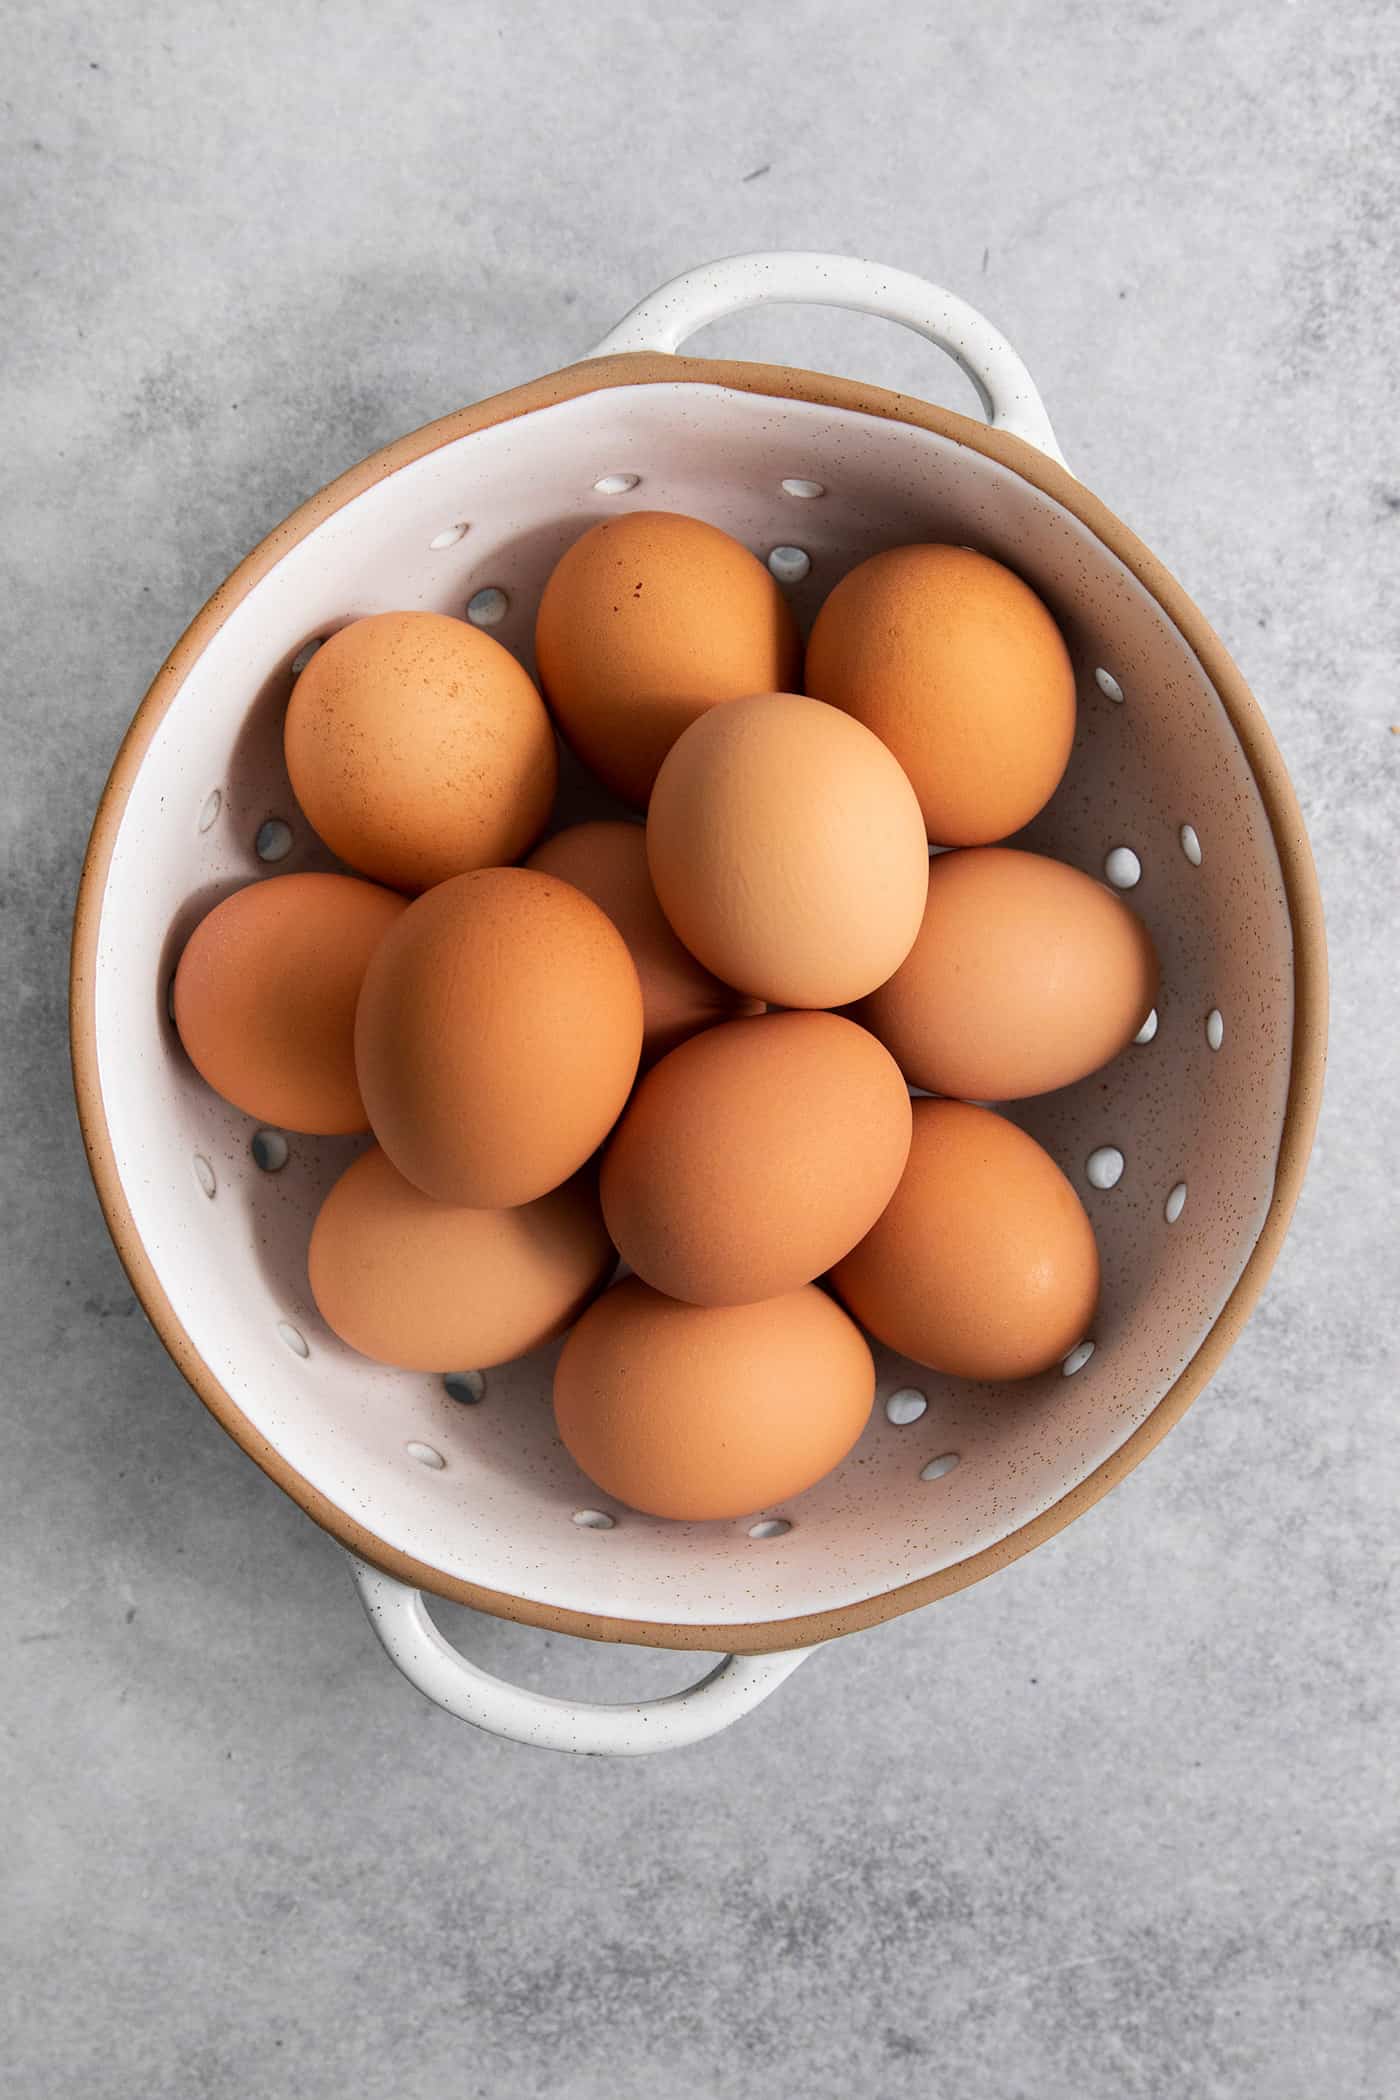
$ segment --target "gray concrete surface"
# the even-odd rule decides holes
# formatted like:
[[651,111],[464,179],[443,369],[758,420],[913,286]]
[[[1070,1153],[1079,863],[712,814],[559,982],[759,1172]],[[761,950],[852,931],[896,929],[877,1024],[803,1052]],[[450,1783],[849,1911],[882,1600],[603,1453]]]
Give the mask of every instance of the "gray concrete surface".
[[[1124,10],[1065,0],[954,8],[670,4],[514,5],[11,3],[5,29],[4,979],[3,1640],[0,2083],[18,2095],[397,2100],[945,2096],[952,2100],[1380,2100],[1400,2089],[1395,1871],[1396,1179],[1400,360],[1395,317],[1400,19],[1386,0],[1196,0]],[[62,1017],[68,916],[86,827],[119,734],[167,645],[235,560],[306,493],[400,430],[578,353],[643,290],[694,259],[784,244],[863,251],[938,278],[984,304],[1028,356],[1076,468],[1165,556],[1228,640],[1269,712],[1307,809],[1327,895],[1336,980],[1332,1079],[1310,1183],[1264,1306],[1213,1387],[1157,1456],[1087,1520],[994,1582],[816,1659],[752,1721],[709,1747],[636,1767],[553,1760],[476,1737],[420,1702],[374,1650],[337,1553],[204,1417],[134,1307],[90,1192],[70,1110]],[[962,397],[921,346],[871,322],[778,311],[715,331],[711,340]],[[679,1682],[684,1665],[478,1624],[463,1636],[498,1668],[597,1695]]]

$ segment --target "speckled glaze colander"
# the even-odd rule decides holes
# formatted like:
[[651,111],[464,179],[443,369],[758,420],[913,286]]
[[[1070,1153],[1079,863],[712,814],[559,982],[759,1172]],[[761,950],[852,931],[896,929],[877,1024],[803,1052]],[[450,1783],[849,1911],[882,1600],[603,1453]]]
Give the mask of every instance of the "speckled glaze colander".
[[[308,502],[246,559],[195,620],[159,673],[122,746],[98,812],[78,901],[72,981],[73,1052],[82,1124],[104,1211],[137,1294],[190,1384],[244,1449],[347,1549],[378,1635],[408,1677],[451,1712],[515,1739],[584,1750],[634,1752],[700,1739],[758,1702],[813,1646],[943,1596],[1011,1562],[1085,1510],[1153,1448],[1216,1368],[1258,1296],[1296,1200],[1314,1125],[1325,1049],[1325,956],[1318,889],[1297,803],[1262,715],[1216,636],[1159,562],[1067,471],[1026,368],[988,323],[960,301],[906,274],[834,256],[739,257],[681,277],[638,307],[589,360],[431,424],[375,455]],[[1014,1112],[1059,1160],[1084,1197],[1103,1252],[1103,1294],[1092,1331],[1055,1372],[1006,1390],[967,1385],[885,1356],[869,1430],[836,1473],[795,1501],[736,1523],[668,1525],[612,1505],[576,1471],[552,1433],[549,1354],[453,1382],[379,1368],[347,1351],[321,1324],[308,1293],[304,1256],[314,1208],[356,1143],[291,1137],[284,1149],[203,1087],[183,1056],[167,1013],[167,985],[184,937],[217,897],[274,870],[330,864],[295,809],[281,757],[281,716],[306,644],[360,614],[415,605],[477,618],[528,662],[536,597],[556,557],[590,522],[635,505],[712,519],[770,560],[805,618],[847,568],[878,549],[923,537],[968,543],[1012,565],[1054,608],[1079,672],[1080,728],[1065,783],[1023,840],[1126,887],[1157,941],[1163,978],[1155,1024],[1102,1074]],[[726,314],[765,301],[832,303],[901,321],[953,356],[979,389],[988,424],[913,399],[801,370],[675,356],[690,332]],[[673,1698],[613,1708],[579,1705],[501,1684],[449,1647],[426,1615],[423,1590],[513,1619],[595,1638],[728,1654],[702,1682]]]

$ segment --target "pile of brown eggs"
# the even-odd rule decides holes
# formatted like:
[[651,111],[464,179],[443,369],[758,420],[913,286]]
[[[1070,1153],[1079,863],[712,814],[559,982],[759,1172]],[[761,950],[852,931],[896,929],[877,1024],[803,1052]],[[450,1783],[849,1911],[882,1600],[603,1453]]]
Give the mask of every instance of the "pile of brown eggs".
[[[299,675],[285,717],[287,769],[306,820],[352,873],[277,875],[226,897],[196,928],[177,967],[173,1013],[188,1056],[209,1085],[259,1122],[308,1133],[374,1133],[326,1197],[309,1240],[310,1287],[327,1326],[364,1356],[421,1372],[490,1367],[568,1333],[553,1381],[559,1436],[584,1472],[621,1503],[679,1520],[737,1517],[797,1495],[845,1457],[869,1417],[876,1379],[866,1333],[940,1372],[997,1383],[1047,1370],[1089,1331],[1100,1279],[1093,1229],[1071,1185],[1042,1147],[990,1107],[1080,1080],[1128,1045],[1154,1005],[1158,969],[1146,929],[1117,895],[1077,869],[997,843],[1031,820],[1057,787],[1072,748],[1076,699],[1070,658],[1049,609],[1010,569],[963,546],[913,545],[875,555],[840,581],[819,612],[805,655],[785,598],[764,564],[718,528],[681,515],[640,511],[587,529],[552,571],[537,613],[538,687],[500,643],[469,623],[426,611],[371,615],[332,634]],[[645,818],[583,823],[546,837],[558,779],[556,727],[593,775]]]

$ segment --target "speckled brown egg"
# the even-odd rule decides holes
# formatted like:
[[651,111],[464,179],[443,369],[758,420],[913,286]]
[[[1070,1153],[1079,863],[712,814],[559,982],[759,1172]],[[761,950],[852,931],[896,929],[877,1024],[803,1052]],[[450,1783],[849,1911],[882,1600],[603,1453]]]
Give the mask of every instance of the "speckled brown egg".
[[460,872],[515,860],[527,849],[546,821],[557,782],[557,747],[546,709],[530,677],[498,641],[464,621],[431,611],[374,614],[346,625],[321,645],[295,683],[285,722],[284,749],[293,790],[312,827],[349,865],[405,891],[421,890]]
[[638,822],[594,821],[571,826],[535,849],[526,865],[572,883],[601,908],[623,936],[637,969],[642,989],[644,1013],[643,1064],[650,1064],[686,1038],[724,1019],[760,1012],[762,1003],[730,988],[703,967],[679,941],[657,902],[648,867],[645,830]]
[[598,522],[567,550],[546,582],[536,621],[536,658],[543,689],[564,734],[588,767],[621,798],[643,808],[663,758],[685,727],[714,704],[799,683],[800,643],[788,605],[767,567],[735,539],[713,525],[679,514],[643,510]]
[[603,1492],[647,1514],[688,1521],[732,1519],[783,1504],[817,1482],[846,1456],[867,1424],[874,1396],[874,1367],[867,1344],[852,1322],[821,1290],[810,1286],[786,1296],[740,1307],[697,1307],[670,1300],[634,1278],[609,1289],[584,1315],[563,1346],[554,1380],[554,1410],[560,1437],[577,1464]]
[[900,766],[876,736],[849,715],[815,700],[785,692],[738,699],[699,718],[678,739],[658,774],[648,813],[647,846],[653,881],[662,909],[685,946],[721,979],[757,997],[787,1007],[832,1007],[858,999],[890,976],[910,950],[921,922],[928,880],[928,850],[918,801]]
[[355,1027],[356,1066],[370,1123],[389,1158],[415,1186],[442,1201],[491,1210],[529,1202],[574,1175],[606,1137],[627,1099],[638,1065],[642,1036],[642,999],[637,973],[621,936],[603,912],[572,885],[529,869],[502,868],[465,873],[432,889],[409,906],[366,970]]
[[895,1195],[873,1229],[832,1272],[831,1281],[848,1310],[876,1338],[907,1357],[944,1373],[981,1381],[1015,1380],[1048,1369],[1088,1334],[1099,1292],[1099,1261],[1091,1224],[1072,1186],[1046,1151],[1031,1137],[991,1110],[958,1102],[921,1099],[913,1104],[913,1135],[908,1164]]
[[370,957],[407,908],[404,898],[376,885],[336,873],[299,873],[270,878],[235,892],[213,908],[194,930],[181,955],[173,985],[173,1013],[182,1044],[203,1079],[233,1105],[262,1122],[298,1132],[327,1135],[363,1131],[368,1121],[354,1066],[354,1024],[357,1000]]
[[483,1210],[438,1203],[407,1182],[377,1146],[349,1166],[325,1198],[313,1228],[308,1260],[311,1289],[325,1323],[353,1349],[377,1361],[420,1372],[490,1367],[526,1353],[561,1334],[605,1280],[616,1258],[605,1231],[591,1172],[515,1209]]
[[728,1023],[689,1040],[663,1060],[641,1081],[604,1157],[600,1187],[607,1226],[623,1257],[642,1279],[673,1297],[705,1305],[747,1303],[792,1291],[823,1273],[869,1231],[894,1192],[907,1161],[911,1128],[910,1098],[896,1063],[868,1031],[833,1013],[790,1012]]
[[965,547],[922,543],[882,552],[857,566],[834,588],[819,612],[807,650],[806,690],[863,721],[896,755],[916,789],[930,841],[953,846],[997,842],[1027,823],[1047,801],[1065,772],[1074,736],[1076,706],[1073,667],[1059,628],[1041,599],[1010,568]]
[[930,1092],[988,1102],[1023,1098],[1065,1086],[1097,1070],[1129,1044],[1152,1008],[1158,988],[1157,959],[1143,921],[1114,893],[1094,878],[1048,857],[1008,848],[983,847],[945,853],[932,860],[922,927],[912,950],[894,976],[858,1006],[858,1017],[889,1047],[910,1082]]

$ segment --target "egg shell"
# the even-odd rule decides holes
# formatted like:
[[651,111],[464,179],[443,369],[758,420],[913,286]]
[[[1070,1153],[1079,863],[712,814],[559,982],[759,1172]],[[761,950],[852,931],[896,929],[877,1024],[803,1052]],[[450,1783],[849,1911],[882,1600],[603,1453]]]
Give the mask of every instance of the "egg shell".
[[1076,869],[1041,855],[1009,848],[982,847],[944,853],[932,860],[922,928],[911,952],[893,976],[858,1006],[855,1014],[890,1049],[910,1082],[930,1092],[991,1102],[1024,1098],[1073,1083],[1100,1068],[1130,1043],[1156,1001],[1159,968],[1150,935],[1138,916],[1105,885]]
[[1000,563],[964,547],[923,543],[889,550],[862,562],[836,585],[818,613],[807,652],[806,690],[862,720],[895,754],[915,787],[930,840],[947,846],[999,841],[1029,821],[1053,794],[1069,760],[1075,725],[1075,680],[1069,652],[1050,612],[1028,585]]
[[173,1015],[184,1050],[206,1083],[244,1113],[285,1130],[326,1135],[364,1131],[368,1121],[354,1066],[354,1024],[358,996],[371,955],[407,909],[406,900],[382,887],[337,873],[298,873],[268,878],[226,896],[196,927],[181,955],[173,983]]
[[379,1362],[421,1372],[490,1367],[526,1353],[561,1334],[605,1280],[615,1262],[589,1171],[532,1202],[511,1209],[485,1210],[437,1203],[403,1178],[378,1146],[352,1163],[326,1196],[313,1227],[307,1264],[312,1292],[325,1323],[350,1347]]
[[826,1012],[791,1012],[726,1023],[679,1046],[641,1081],[604,1155],[600,1189],[607,1226],[624,1259],[646,1282],[676,1298],[703,1305],[748,1303],[794,1291],[823,1273],[869,1231],[894,1192],[907,1162],[911,1130],[910,1096],[895,1062],[873,1036],[847,1019]]
[[831,1282],[848,1310],[872,1335],[901,1354],[940,1372],[979,1381],[1016,1380],[1050,1368],[1089,1332],[1099,1289],[1099,1262],[1092,1227],[1075,1191],[1049,1154],[1034,1139],[991,1110],[958,1102],[921,1099],[913,1103],[913,1136],[908,1164],[896,1193],[873,1229],[832,1272]]
[[463,871],[515,860],[529,847],[547,820],[557,783],[558,751],[547,710],[529,675],[497,640],[465,622],[432,611],[378,613],[353,622],[329,637],[311,658],[293,688],[284,728],[284,751],[293,790],[312,827],[347,864],[405,891],[421,890]]
[[366,971],[355,1027],[356,1066],[371,1125],[390,1159],[415,1186],[442,1201],[489,1209],[527,1203],[570,1178],[600,1145],[622,1110],[636,1073],[642,1040],[642,1000],[637,974],[621,936],[602,911],[572,885],[529,869],[503,868],[466,873],[436,887],[410,905]]
[[897,969],[917,937],[927,889],[928,851],[919,805],[908,780],[881,741],[848,714],[799,694],[768,693],[734,701],[694,722],[674,746],[659,772],[648,813],[647,844],[653,883],[662,908],[684,945],[721,979],[756,997],[787,1007],[818,1008],[847,1004],[875,988]]
[[662,760],[686,725],[714,705],[751,693],[796,685],[800,676],[800,640],[785,598],[767,568],[739,542],[712,524],[672,512],[638,511],[596,523],[566,551],[546,583],[536,619],[536,657],[541,683],[564,734],[587,766],[622,799],[644,808]]
[[846,1456],[868,1422],[874,1395],[874,1366],[864,1337],[835,1303],[814,1286],[770,1300],[738,1307],[700,1308],[670,1300],[634,1278],[609,1289],[583,1316],[563,1347],[554,1378],[554,1410],[560,1437],[577,1464],[602,1491],[645,1513],[689,1522],[740,1517],[786,1502],[817,1482]]
[[648,867],[645,830],[641,824],[623,821],[591,821],[564,830],[535,849],[526,865],[572,883],[602,909],[623,936],[637,969],[642,989],[644,1016],[643,1064],[650,1064],[690,1036],[722,1020],[762,1011],[762,1003],[730,988],[703,967],[679,941],[657,902]]

